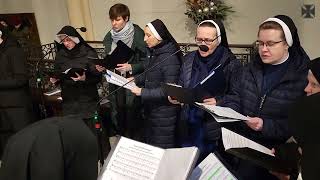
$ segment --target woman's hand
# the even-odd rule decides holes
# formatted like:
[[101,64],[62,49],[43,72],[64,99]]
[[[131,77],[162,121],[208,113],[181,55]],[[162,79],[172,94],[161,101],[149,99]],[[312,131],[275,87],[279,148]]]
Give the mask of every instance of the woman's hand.
[[255,131],[261,131],[263,127],[263,120],[261,118],[257,117],[248,117],[250,118],[246,121],[245,122],[249,127]]
[[142,88],[137,87],[133,87],[135,88],[131,89],[131,92],[137,96],[141,96]]
[[74,80],[72,81],[85,81],[86,80],[86,76],[84,71],[83,75],[79,75],[78,73],[74,73],[78,76],[76,78],[72,77],[70,77]]
[[125,79],[129,80],[127,81],[135,81],[133,80],[134,78],[135,77],[130,77]]
[[131,64],[125,63],[123,64],[117,64],[117,66],[116,70],[120,71],[121,72],[125,72],[132,71],[132,67]]
[[216,99],[214,98],[206,98],[208,99],[204,99],[203,102],[204,104],[209,105],[216,105]]
[[95,67],[97,71],[102,72],[106,70],[106,68],[102,66],[98,65],[95,65]]
[[179,104],[180,105],[184,105],[178,101],[174,99],[169,96],[168,95],[168,100],[171,104],[178,105]]
[[277,177],[279,180],[290,180],[290,175],[285,174],[277,172],[271,171],[270,172],[270,173]]
[[60,80],[55,78],[50,77],[49,79],[52,84],[54,84]]

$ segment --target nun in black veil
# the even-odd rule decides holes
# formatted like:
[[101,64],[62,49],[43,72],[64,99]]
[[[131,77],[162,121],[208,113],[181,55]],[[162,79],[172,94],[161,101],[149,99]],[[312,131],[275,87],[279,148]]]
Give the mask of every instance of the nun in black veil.
[[[98,100],[98,94],[97,85],[101,80],[101,74],[95,69],[95,65],[93,59],[98,58],[96,51],[92,47],[88,45],[74,27],[70,26],[64,26],[57,34],[56,38],[58,52],[57,50],[56,59],[54,65],[54,69],[56,76],[50,78],[51,82],[56,84],[60,83],[62,92],[61,93],[63,101],[63,115],[76,114],[82,113],[84,119],[92,117],[92,116],[96,110],[96,104]],[[77,70],[75,76],[69,77],[61,76],[62,73],[70,69]]]
[[[284,143],[292,134],[289,129],[288,118],[288,112],[289,108],[296,99],[305,95],[304,89],[307,85],[308,63],[310,59],[301,46],[296,26],[290,17],[283,15],[278,15],[264,21],[259,27],[257,43],[258,51],[253,61],[245,67],[239,81],[232,85],[231,93],[226,95],[224,98],[223,106],[227,106],[249,117],[249,120],[245,122],[237,122],[229,124],[228,128],[267,147],[271,148]],[[259,167],[245,160],[239,160],[234,164],[234,168],[243,179],[277,179],[265,169]]]
[[[213,84],[205,89],[206,93],[203,103],[210,104],[215,104],[228,90],[231,83],[238,75],[241,65],[229,48],[228,42],[224,26],[222,22],[218,20],[203,20],[198,26],[195,41],[199,47],[197,50],[191,52],[185,56],[180,73],[179,84],[180,85],[186,88],[193,88],[219,67],[223,72],[223,76],[218,77],[222,79],[218,82],[223,82],[225,83]],[[199,161],[203,159],[210,153],[217,150],[217,146],[220,135],[220,126],[212,117],[212,116],[196,106],[186,104],[182,106],[181,117],[178,124],[179,145],[183,147],[196,146],[201,150]],[[168,97],[170,102],[174,104],[178,103],[170,97]]]
[[144,39],[148,47],[149,59],[147,60],[146,69],[148,69],[158,63],[161,62],[158,66],[145,73],[144,76],[135,77],[135,83],[140,86],[131,90],[136,96],[140,96],[143,102],[146,119],[144,130],[145,142],[163,148],[171,148],[176,146],[175,138],[175,133],[177,114],[180,106],[169,104],[167,97],[160,87],[161,83],[178,83],[182,54],[177,43],[168,30],[164,23],[161,20],[157,19],[145,25],[147,26],[143,29],[145,34]]
[[277,172],[271,172],[275,175],[280,179],[283,180],[295,179],[299,173],[304,180],[315,179],[320,179],[319,173],[320,167],[313,164],[320,161],[320,154],[319,156],[320,149],[320,142],[317,136],[317,132],[320,128],[320,122],[317,117],[320,105],[320,57],[310,61],[309,66],[308,80],[308,84],[304,89],[308,96],[303,97],[296,102],[290,109],[289,114],[289,126],[293,134],[293,137],[296,142],[292,143],[287,143],[275,148],[275,156],[281,159],[293,162],[298,165],[299,168],[295,171],[293,171],[289,174],[285,174]]

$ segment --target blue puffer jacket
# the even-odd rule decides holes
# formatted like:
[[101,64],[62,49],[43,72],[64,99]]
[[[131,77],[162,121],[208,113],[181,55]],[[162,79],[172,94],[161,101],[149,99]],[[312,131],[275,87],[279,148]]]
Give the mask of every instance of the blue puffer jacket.
[[[218,101],[225,93],[229,91],[231,82],[236,81],[239,74],[242,68],[240,62],[236,58],[232,52],[226,49],[223,53],[220,63],[223,68],[226,83],[225,92],[222,94],[216,97]],[[193,51],[185,56],[180,72],[179,85],[185,87],[190,88],[190,84],[193,64],[197,51]],[[220,127],[218,123],[213,119],[211,115],[207,114],[203,120],[204,124],[204,135],[205,140],[212,142],[218,140],[220,136]],[[178,131],[179,141],[183,141],[189,135],[187,122],[189,117],[190,106],[186,104],[182,108],[180,115],[181,116],[179,122],[178,127]]]
[[263,119],[263,126],[262,131],[258,132],[251,129],[243,122],[228,124],[228,128],[232,129],[241,134],[255,141],[271,148],[280,143],[284,143],[291,134],[289,131],[287,119],[288,117],[288,110],[293,102],[299,97],[304,95],[304,89],[307,84],[307,75],[308,71],[307,66],[308,59],[304,58],[295,58],[289,57],[287,70],[278,83],[271,88],[265,93],[261,92],[263,81],[263,65],[259,56],[256,56],[256,60],[249,64],[245,67],[241,76],[241,79],[231,86],[231,91],[224,98],[223,106],[227,106],[245,115],[252,117],[259,117]]
[[161,86],[160,88],[161,83],[177,83],[179,78],[181,62],[177,55],[170,56],[178,50],[173,43],[167,43],[152,50],[150,58],[146,62],[146,69],[147,69],[165,59],[167,59],[156,67],[145,73],[145,76],[140,76],[134,80],[138,86],[143,86],[141,96],[144,106],[147,121],[145,127],[145,131],[146,143],[154,145],[159,147],[166,148],[170,148],[175,147],[175,128],[176,122],[179,106],[170,104],[167,99],[167,95],[162,91]]

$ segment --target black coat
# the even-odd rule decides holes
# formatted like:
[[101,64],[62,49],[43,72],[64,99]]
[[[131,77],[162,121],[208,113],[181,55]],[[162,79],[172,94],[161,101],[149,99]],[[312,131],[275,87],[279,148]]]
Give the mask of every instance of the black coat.
[[56,117],[42,120],[29,126],[15,134],[9,141],[4,153],[3,159],[0,170],[0,179],[3,180],[97,180],[97,170],[98,152],[96,138],[80,117],[74,116],[66,116],[64,117]]
[[141,96],[145,108],[146,118],[146,125],[145,130],[146,142],[150,144],[164,148],[169,148],[175,146],[175,126],[179,107],[171,104],[167,101],[167,96],[160,87],[161,83],[177,83],[179,76],[181,62],[177,55],[169,56],[177,50],[173,43],[167,43],[153,50],[150,57],[147,61],[146,69],[167,58],[166,60],[156,67],[147,72],[145,75],[135,79],[136,85],[143,85]]
[[[17,42],[9,38],[4,40],[0,46],[0,130],[2,133],[0,136],[0,156],[8,137],[9,136],[14,133],[31,123],[34,119],[32,109],[31,95],[30,95],[28,79],[26,64],[26,58],[24,53],[22,49],[17,43]],[[8,133],[4,135],[3,131],[7,131]]]
[[[218,101],[226,93],[230,91],[230,84],[237,80],[238,76],[241,71],[242,67],[240,61],[236,59],[236,58],[232,52],[228,50],[225,50],[218,64],[220,64],[223,69],[225,81],[225,91],[221,94],[219,94],[215,97]],[[206,113],[202,120],[203,124],[204,134],[204,140],[202,140],[206,142],[215,143],[220,137],[220,125],[214,120],[210,114]],[[183,62],[181,69],[179,81],[179,85],[186,88],[191,88],[190,84],[192,76],[192,69],[195,59],[196,54],[197,56],[197,51],[193,51],[185,56]],[[190,105],[186,104],[182,106],[180,118],[178,126],[179,141],[185,141],[189,133],[188,121],[189,117]]]
[[[269,148],[273,148],[280,144],[282,144],[292,135],[289,129],[288,118],[288,110],[297,98],[304,95],[304,89],[307,84],[307,76],[308,70],[306,65],[309,59],[305,58],[292,58],[290,54],[287,64],[286,71],[276,84],[271,87],[266,93],[262,93],[263,77],[263,64],[258,54],[254,61],[244,68],[243,72],[238,82],[232,84],[231,91],[224,98],[223,106],[227,106],[245,115],[252,117],[260,117],[263,121],[263,126],[262,131],[255,131],[250,128],[243,122],[227,123],[225,124],[226,128],[230,129],[252,140]],[[255,178],[272,180],[270,179],[277,179],[265,169],[248,161],[235,158],[234,160],[228,160],[232,165],[235,171],[243,179],[255,179]]]
[[79,48],[78,52],[73,55],[70,55],[67,49],[63,48],[57,52],[55,63],[54,67],[56,74],[60,74],[70,68],[79,68],[86,69],[86,81],[78,81],[76,82],[69,78],[61,78],[60,80],[62,92],[61,92],[63,100],[63,111],[64,115],[68,114],[83,113],[85,117],[90,117],[90,114],[93,114],[96,109],[96,103],[98,100],[97,82],[98,84],[101,80],[101,76],[96,70],[93,61],[94,58],[97,58],[97,53],[91,48],[83,44],[74,48]]
[[[282,144],[292,135],[289,130],[288,123],[288,110],[294,101],[305,94],[304,89],[307,84],[307,76],[308,70],[306,65],[308,61],[304,59],[290,58],[288,59],[289,63],[285,73],[278,83],[268,90],[266,94],[261,93],[263,77],[263,67],[261,59],[257,56],[256,60],[249,64],[244,69],[239,81],[233,84],[232,90],[226,97],[225,95],[223,106],[228,106],[237,111],[245,115],[252,117],[259,117],[263,119],[263,130],[258,132],[252,130],[245,124],[241,122],[230,125],[238,132],[255,141],[271,148],[278,144]],[[265,94],[265,98],[262,102],[262,98]]]

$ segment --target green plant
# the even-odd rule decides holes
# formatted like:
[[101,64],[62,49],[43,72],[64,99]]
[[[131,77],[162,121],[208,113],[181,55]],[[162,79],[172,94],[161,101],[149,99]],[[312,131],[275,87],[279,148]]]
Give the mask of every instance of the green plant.
[[186,0],[186,3],[187,9],[185,13],[189,18],[193,19],[196,24],[197,24],[204,20],[209,19],[218,19],[222,20],[222,21],[226,19],[228,15],[234,12],[231,6],[227,6],[223,1],[219,0]]

